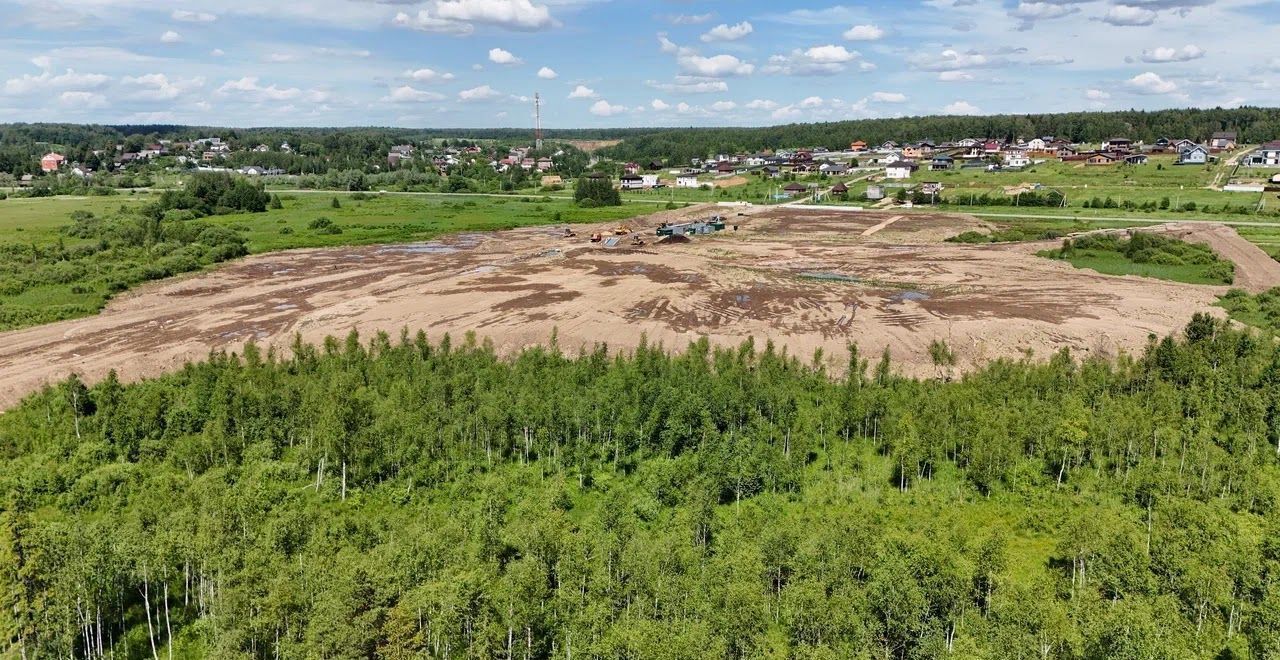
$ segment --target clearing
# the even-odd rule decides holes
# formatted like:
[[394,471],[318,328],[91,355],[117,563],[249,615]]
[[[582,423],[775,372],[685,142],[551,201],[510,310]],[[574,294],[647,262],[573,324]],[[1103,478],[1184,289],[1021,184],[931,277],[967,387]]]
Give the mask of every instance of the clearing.
[[[1223,314],[1214,304],[1227,287],[1188,285],[1135,277],[1109,277],[1034,255],[1047,243],[972,245],[944,243],[943,238],[987,225],[969,216],[910,214],[887,224],[885,214],[772,208],[754,208],[745,216],[730,217],[730,231],[673,243],[654,243],[655,223],[709,211],[692,208],[643,218],[644,247],[604,248],[585,239],[593,231],[609,231],[614,225],[576,226],[577,238],[564,238],[563,227],[535,227],[488,233],[464,233],[431,242],[404,245],[308,249],[253,256],[204,273],[152,283],[111,302],[100,315],[0,334],[0,409],[13,405],[24,395],[75,372],[94,382],[114,368],[128,381],[175,369],[216,349],[237,350],[250,340],[285,351],[296,333],[311,342],[357,329],[363,334],[423,329],[433,336],[474,330],[504,353],[547,342],[555,331],[567,351],[602,341],[623,350],[646,339],[678,350],[704,334],[717,344],[735,345],[747,338],[771,339],[806,360],[821,348],[833,369],[842,367],[851,342],[873,357],[887,347],[900,371],[913,375],[937,375],[927,348],[939,338],[954,348],[962,371],[996,358],[1044,357],[1063,347],[1090,356],[1141,350],[1150,334],[1163,335],[1182,329],[1196,311]],[[1251,262],[1238,264],[1241,278],[1270,277]]]

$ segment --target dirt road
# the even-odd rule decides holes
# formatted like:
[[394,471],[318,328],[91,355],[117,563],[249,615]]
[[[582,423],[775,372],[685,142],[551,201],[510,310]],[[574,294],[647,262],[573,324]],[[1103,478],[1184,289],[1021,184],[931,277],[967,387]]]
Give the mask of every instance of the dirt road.
[[170,371],[213,350],[238,350],[250,339],[285,352],[296,333],[312,343],[357,328],[366,338],[378,331],[425,330],[434,339],[473,330],[505,354],[548,341],[554,331],[567,351],[605,341],[615,350],[636,346],[643,338],[677,350],[703,335],[720,345],[735,345],[748,338],[771,339],[807,361],[821,348],[833,369],[843,366],[849,342],[873,356],[888,347],[900,371],[915,375],[935,375],[927,347],[936,338],[949,342],[965,370],[995,358],[1044,357],[1065,346],[1078,353],[1107,355],[1141,349],[1150,333],[1161,335],[1181,329],[1196,311],[1221,312],[1212,306],[1222,288],[1189,286],[1138,278],[1108,277],[1035,256],[1029,245],[971,246],[942,243],[943,238],[983,224],[973,217],[909,214],[865,238],[861,234],[885,221],[884,214],[811,211],[773,208],[732,218],[742,229],[673,244],[656,244],[649,227],[644,248],[606,249],[585,240],[595,228],[575,227],[579,238],[565,239],[560,228],[544,227],[481,235],[467,234],[428,244],[293,251],[246,258],[206,274],[155,283],[114,301],[98,316],[0,334],[0,409],[14,405],[23,395],[74,372],[93,382],[115,368],[126,381]]
[[1154,229],[1175,236],[1185,241],[1207,244],[1221,256],[1236,264],[1236,276],[1234,286],[1256,294],[1280,286],[1280,263],[1256,245],[1240,237],[1236,230],[1224,225],[1171,223]]

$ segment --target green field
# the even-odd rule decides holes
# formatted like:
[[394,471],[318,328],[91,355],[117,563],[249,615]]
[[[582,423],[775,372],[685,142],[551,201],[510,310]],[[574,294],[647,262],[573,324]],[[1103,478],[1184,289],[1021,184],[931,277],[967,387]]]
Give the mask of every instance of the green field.
[[1143,232],[1126,237],[1093,234],[1065,240],[1060,249],[1039,252],[1040,256],[1067,261],[1078,268],[1085,268],[1112,275],[1133,275],[1193,284],[1219,285],[1232,283],[1234,279],[1234,264],[1221,258],[1210,247]]
[[[284,194],[283,209],[194,219],[165,220],[151,227],[138,212],[151,195],[142,194],[77,198],[57,197],[0,200],[0,331],[94,314],[115,295],[140,283],[200,269],[241,254],[296,248],[421,241],[460,231],[492,231],[557,222],[578,223],[626,218],[653,212],[653,204],[629,203],[619,207],[579,208],[571,200],[531,197],[371,195],[359,200],[348,194]],[[73,232],[73,212],[84,220]],[[340,208],[331,207],[336,197]]]

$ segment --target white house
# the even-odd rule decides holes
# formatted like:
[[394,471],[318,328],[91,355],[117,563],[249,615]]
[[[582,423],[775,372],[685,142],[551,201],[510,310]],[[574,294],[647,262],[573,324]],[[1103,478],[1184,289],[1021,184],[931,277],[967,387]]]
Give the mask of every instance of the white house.
[[1027,150],[1036,151],[1044,151],[1047,147],[1046,141],[1042,138],[1035,138],[1026,143]]
[[644,177],[633,174],[628,174],[620,177],[620,187],[624,190],[636,190],[644,188]]
[[1185,149],[1180,152],[1179,159],[1177,164],[1183,165],[1187,164],[1194,165],[1207,163],[1209,159],[1209,150],[1205,147],[1200,145],[1196,145]]
[[695,189],[700,187],[697,174],[685,173],[677,176],[676,181],[676,188],[686,188]]
[[898,161],[887,164],[885,171],[885,175],[887,179],[894,179],[899,180],[911,178],[913,172],[917,170],[918,166],[914,163],[903,161]]
[[1026,152],[1019,150],[1009,150],[1004,155],[1004,165],[1007,167],[1022,168],[1030,165],[1031,161]]
[[1264,144],[1255,151],[1244,161],[1246,165],[1257,167],[1280,167],[1280,141],[1273,141]]
[[641,174],[643,188],[652,188],[658,185],[659,181],[659,174]]

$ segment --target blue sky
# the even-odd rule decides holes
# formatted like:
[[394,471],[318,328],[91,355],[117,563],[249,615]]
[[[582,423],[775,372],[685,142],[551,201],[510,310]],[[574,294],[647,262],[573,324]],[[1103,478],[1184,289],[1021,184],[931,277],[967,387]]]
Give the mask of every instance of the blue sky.
[[912,0],[857,2],[727,0],[172,0],[0,0],[0,120],[238,125],[390,125],[412,127],[530,126],[534,92],[542,94],[546,127],[752,125],[925,114],[1011,113],[1199,106],[1280,105],[1280,2],[1273,0]]

